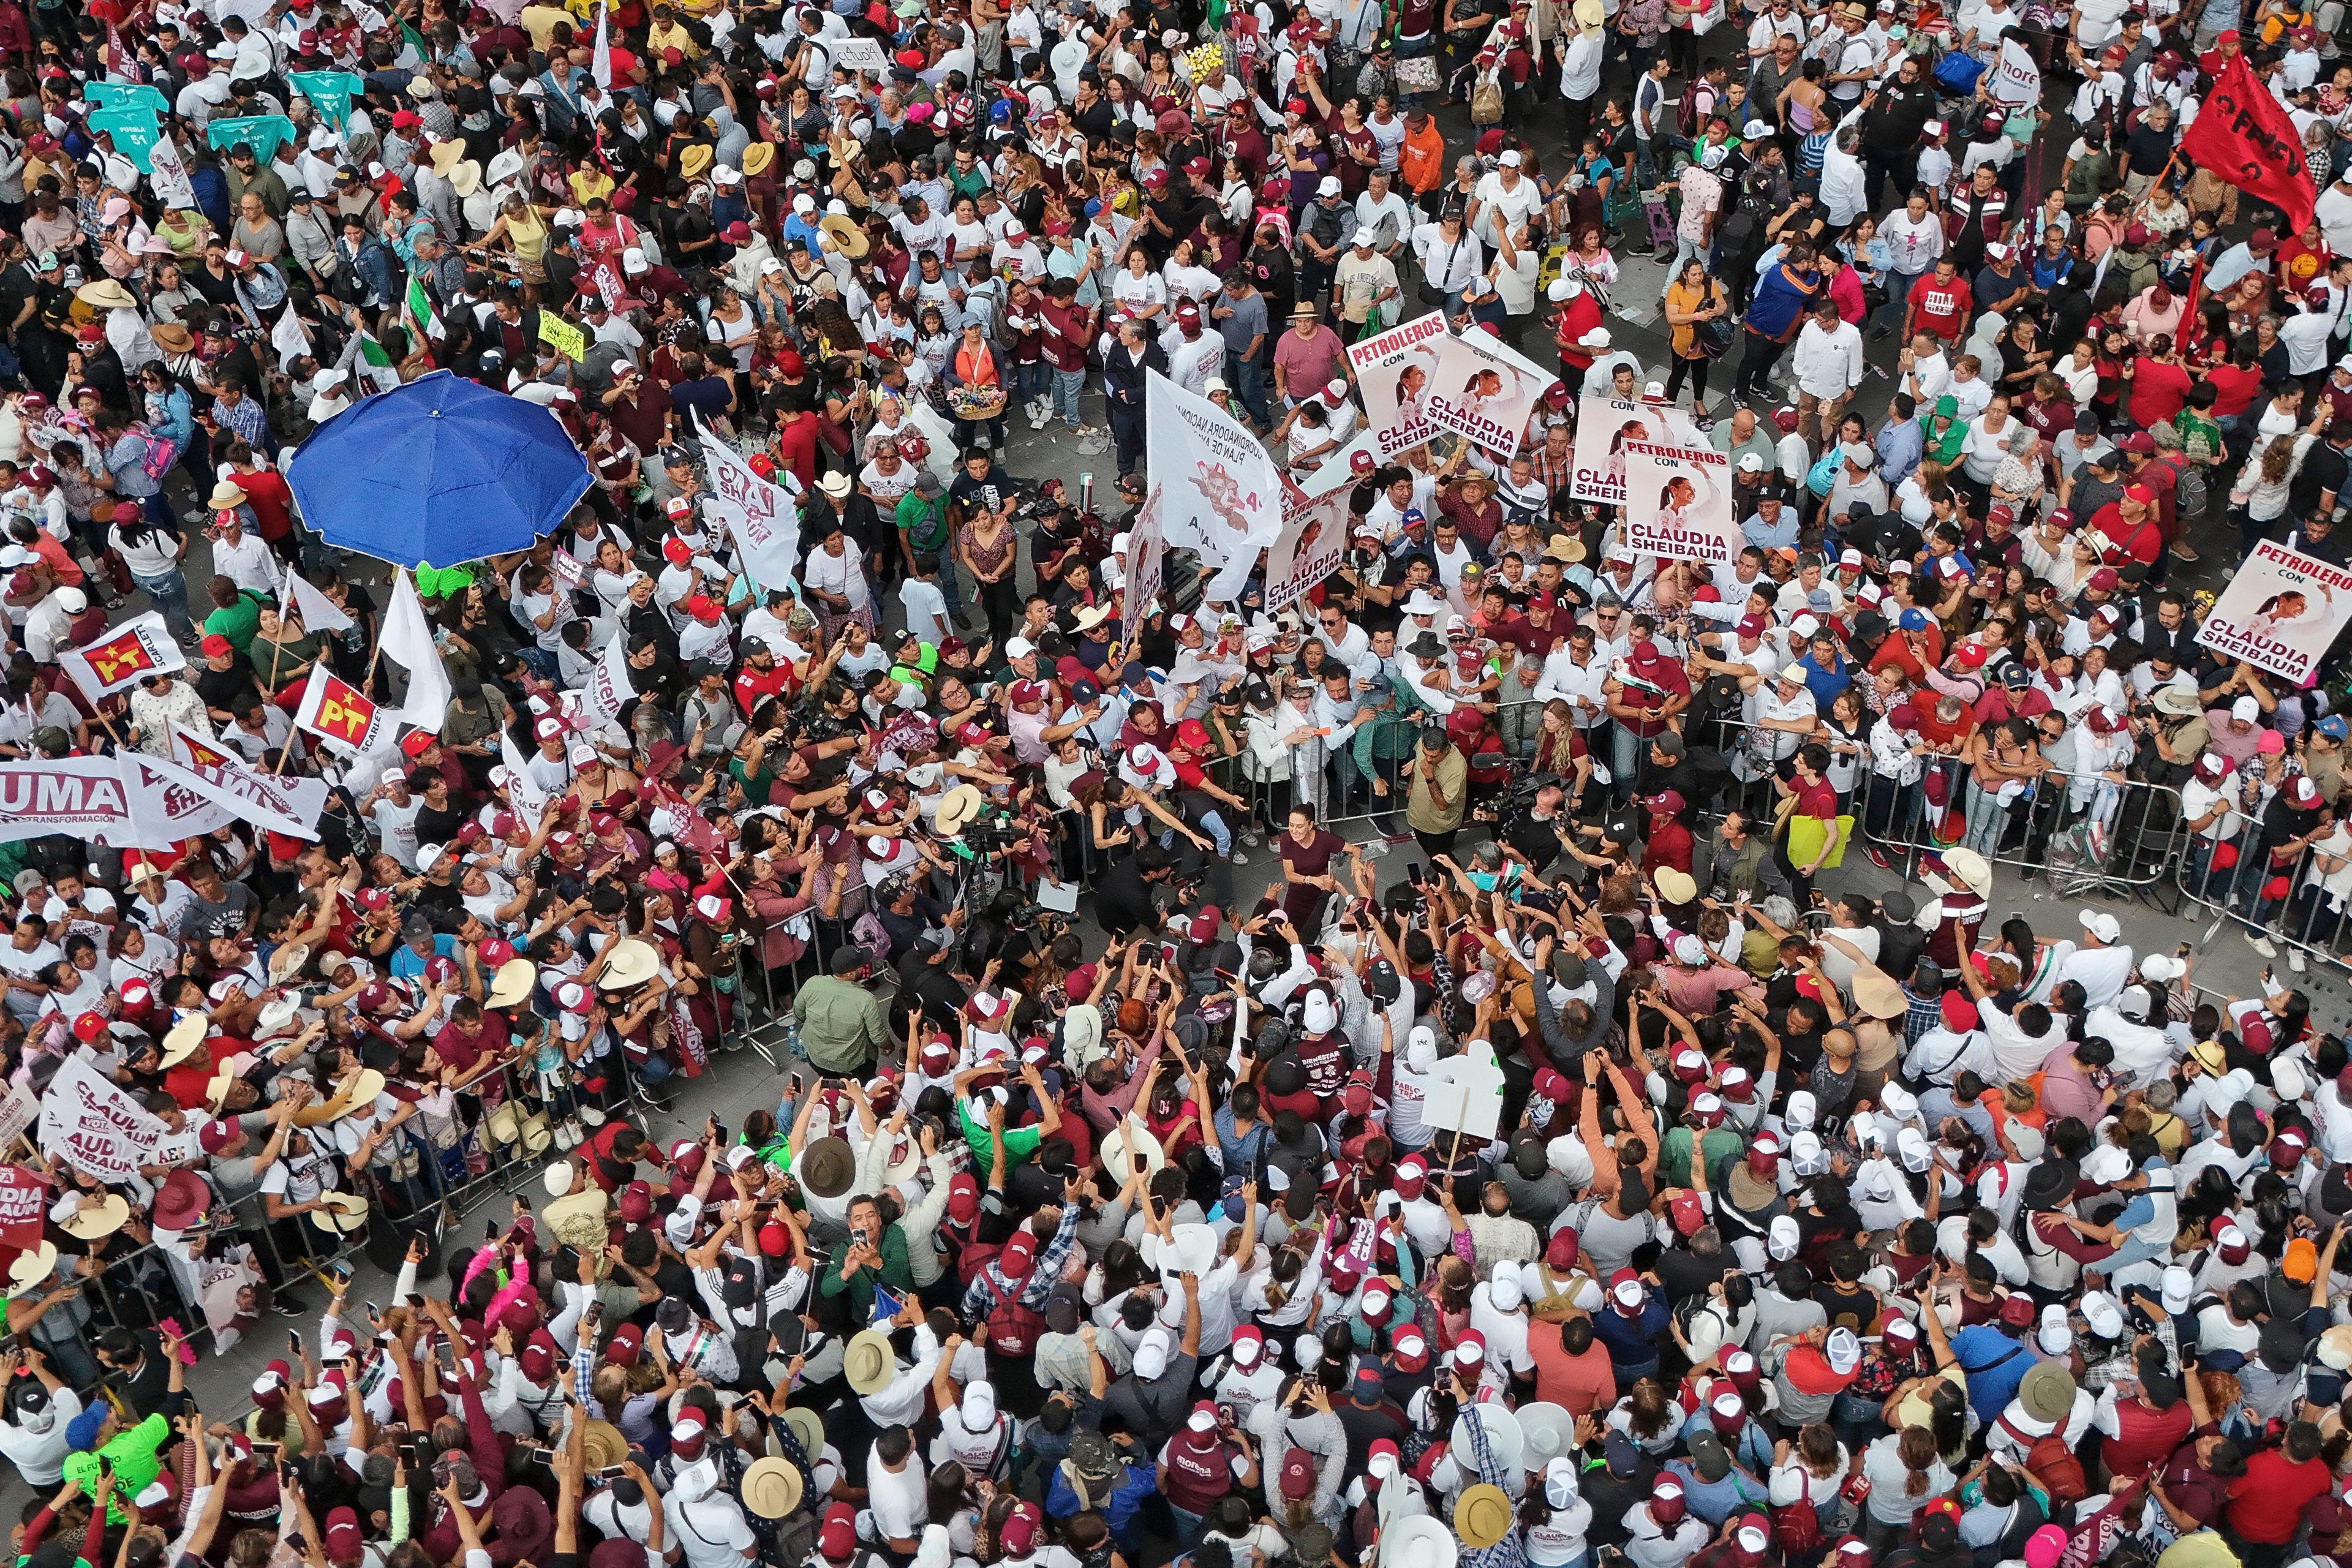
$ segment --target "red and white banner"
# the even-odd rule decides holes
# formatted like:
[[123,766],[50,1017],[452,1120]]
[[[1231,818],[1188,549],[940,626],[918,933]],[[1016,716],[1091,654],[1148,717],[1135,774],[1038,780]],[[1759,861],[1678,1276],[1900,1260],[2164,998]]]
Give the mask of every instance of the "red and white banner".
[[1622,543],[1633,552],[1670,559],[1724,563],[1737,559],[1744,541],[1733,516],[1728,456],[1706,446],[1680,447],[1631,441],[1622,447],[1624,489]]
[[2314,684],[2321,659],[2352,617],[2352,573],[2270,542],[2262,542],[2231,578],[2199,630],[2198,642],[2231,658],[2238,658],[2305,687]]
[[579,711],[593,725],[617,718],[624,705],[636,695],[627,663],[627,638],[625,629],[616,626],[579,695]]
[[1570,484],[1570,499],[1622,506],[1626,500],[1625,446],[1634,442],[1688,448],[1707,447],[1710,444],[1696,426],[1694,414],[1676,405],[1587,395],[1580,399]]
[[306,684],[295,721],[298,727],[354,754],[365,755],[391,745],[395,726],[393,717],[352,687],[320,666],[314,667]]
[[325,780],[266,773],[236,756],[174,730],[176,762],[166,766],[177,769],[180,783],[245,821],[289,837],[313,841],[331,791]]
[[120,765],[115,758],[68,758],[0,765],[0,843],[58,834],[105,840],[121,847],[131,826]]
[[172,763],[137,752],[118,752],[134,841],[142,847],[155,848],[209,833],[236,820],[236,814],[211,800],[205,790],[190,787],[188,771]]
[[1433,311],[1350,345],[1348,352],[1375,443],[1375,455],[1383,461],[1428,442],[1436,432],[1429,417],[1427,401],[1437,363],[1435,341],[1446,337],[1445,316],[1440,311]]
[[58,660],[92,701],[132,685],[145,675],[185,668],[185,654],[170,633],[161,612],[150,612],[110,629],[106,637],[79,649],[59,650]]
[[796,584],[800,543],[798,512],[784,488],[760,476],[739,453],[697,422],[711,488],[702,498],[705,510],[732,534],[742,550],[751,576],[762,586],[772,588]]
[[1275,615],[1295,603],[1338,567],[1346,549],[1349,491],[1338,491],[1292,506],[1286,497],[1285,528],[1268,552],[1264,579],[1265,614]]
[[1130,645],[1136,640],[1163,583],[1165,550],[1160,521],[1163,490],[1155,479],[1146,499],[1130,521],[1127,552],[1123,563],[1122,636]]
[[0,1247],[23,1252],[37,1247],[41,1240],[45,1215],[50,1194],[47,1177],[20,1165],[0,1165]]
[[86,1058],[79,1055],[66,1059],[43,1099],[37,1138],[42,1151],[53,1160],[62,1160],[76,1170],[110,1181],[125,1179],[151,1162],[165,1126],[128,1092],[98,1072]]

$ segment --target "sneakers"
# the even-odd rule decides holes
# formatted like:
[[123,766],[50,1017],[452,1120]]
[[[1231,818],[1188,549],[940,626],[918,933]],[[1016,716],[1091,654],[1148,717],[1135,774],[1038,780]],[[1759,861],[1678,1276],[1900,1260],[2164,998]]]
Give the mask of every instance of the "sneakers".
[[2250,929],[2244,933],[2244,939],[2262,957],[2272,958],[2277,956],[2277,948],[2262,931]]
[[1886,851],[1873,843],[1864,847],[1866,855],[1874,866],[1883,870],[1892,870],[1892,863]]
[[2301,973],[2307,972],[2308,964],[2300,948],[2290,948],[2287,956],[2289,968],[2294,973]]
[[1230,864],[1235,866],[1246,866],[1249,862],[1249,858],[1238,847],[1234,847],[1228,856],[1227,859]]
[[279,1315],[293,1318],[299,1318],[310,1315],[312,1310],[303,1300],[290,1292],[278,1291],[273,1294],[273,1310]]

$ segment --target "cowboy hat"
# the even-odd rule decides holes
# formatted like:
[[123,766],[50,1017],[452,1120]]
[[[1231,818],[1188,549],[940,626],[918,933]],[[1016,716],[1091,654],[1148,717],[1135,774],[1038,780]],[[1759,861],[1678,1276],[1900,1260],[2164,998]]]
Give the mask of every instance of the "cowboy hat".
[[1159,1253],[1162,1275],[1192,1275],[1197,1278],[1205,1276],[1215,1264],[1220,1243],[1216,1232],[1207,1225],[1185,1224],[1172,1226],[1167,1243]]
[[1514,1413],[1524,1438],[1525,1458],[1534,1468],[1538,1462],[1572,1454],[1576,1447],[1574,1418],[1563,1405],[1549,1401],[1536,1401],[1517,1407]]
[[91,1204],[87,1204],[74,1215],[63,1222],[61,1227],[68,1234],[82,1240],[95,1240],[112,1234],[122,1226],[130,1215],[130,1205],[122,1196],[109,1192]]
[[[1463,1544],[1476,1552],[1500,1542],[1509,1528],[1513,1515],[1508,1497],[1496,1486],[1481,1482],[1465,1489],[1455,1501],[1453,1516],[1455,1531]],[[1477,1406],[1481,1409],[1490,1409],[1494,1406]]]
[[855,1157],[846,1140],[837,1134],[813,1141],[795,1161],[798,1176],[811,1196],[831,1199],[846,1193],[855,1176]]
[[741,173],[748,178],[761,175],[772,166],[775,153],[773,145],[755,142],[744,149],[740,163]]
[[329,1120],[337,1120],[373,1109],[376,1100],[384,1089],[386,1080],[383,1073],[374,1068],[362,1067],[338,1087],[336,1099],[332,1103],[341,1107]]
[[32,1249],[18,1254],[10,1263],[7,1279],[7,1296],[12,1299],[41,1285],[54,1273],[58,1256],[58,1247],[51,1242],[43,1239]]
[[844,1375],[855,1393],[867,1396],[887,1387],[897,1373],[896,1359],[887,1335],[869,1328],[852,1337],[845,1351]]
[[1428,1515],[1414,1515],[1396,1520],[1381,1530],[1380,1560],[1385,1568],[1455,1568],[1459,1552],[1453,1535],[1440,1521]]
[[970,784],[960,784],[943,794],[935,815],[935,830],[943,837],[955,837],[984,807],[984,798],[977,788]]
[[300,998],[298,994],[277,997],[263,1005],[257,1016],[253,1037],[257,1043],[275,1037],[299,1022],[301,1009]]
[[803,1489],[800,1469],[781,1458],[764,1457],[752,1462],[745,1471],[739,1487],[740,1495],[749,1510],[763,1519],[782,1519],[798,1508]]
[[1902,1017],[1906,1010],[1907,1005],[1898,982],[1874,965],[1858,965],[1854,970],[1851,988],[1856,1005],[1873,1017],[1884,1021]]
[[431,148],[428,157],[435,172],[446,177],[464,157],[466,150],[465,144],[461,140],[452,139],[436,143]]
[[656,976],[659,966],[658,953],[650,944],[638,938],[624,938],[614,942],[596,983],[599,986],[611,989],[625,989],[644,984]]
[[325,1207],[310,1212],[310,1218],[318,1228],[335,1234],[350,1234],[358,1230],[365,1224],[369,1210],[368,1200],[354,1194],[329,1192],[321,1195]]
[[[1526,1444],[1523,1430],[1513,1413],[1499,1404],[1477,1404],[1464,1409],[1454,1423],[1451,1437],[1453,1453],[1466,1458],[1475,1452],[1471,1424],[1481,1426],[1495,1460],[1507,1473],[1515,1470],[1524,1455]],[[1499,1529],[1492,1539],[1500,1539]]]
[[1112,607],[1108,603],[1077,608],[1073,616],[1073,628],[1081,632],[1091,630],[1100,626],[1113,615]]
[[162,1068],[169,1068],[192,1057],[201,1048],[208,1036],[210,1020],[204,1013],[195,1013],[179,1021],[165,1034],[163,1043]]
[[519,957],[509,961],[496,971],[487,1004],[492,1007],[505,1007],[525,1001],[530,996],[537,974],[536,965],[531,960]]
[[838,250],[853,261],[864,258],[870,251],[870,242],[863,230],[858,227],[853,219],[844,215],[835,214],[824,216],[817,226],[821,234],[833,239]]
[[206,509],[219,510],[232,510],[246,504],[249,499],[247,493],[232,480],[221,479],[206,501]]
[[2218,1076],[2229,1072],[2226,1051],[2217,1039],[2202,1039],[2192,1042],[2188,1050],[2188,1056],[2205,1070]]
[[682,177],[689,182],[701,178],[708,171],[712,163],[714,150],[709,145],[695,144],[686,148],[679,153],[679,171]]
[[624,1434],[611,1422],[601,1419],[590,1419],[583,1425],[583,1458],[591,1472],[622,1464],[629,1458],[629,1446]]
[[1983,856],[1976,850],[1960,847],[1946,851],[1943,858],[1946,868],[1951,878],[1979,898],[1988,896],[1990,885],[1990,866]]
[[1653,880],[1659,897],[1667,903],[1678,905],[1690,903],[1697,898],[1697,887],[1694,877],[1689,873],[1672,867],[1664,867],[1655,871]]
[[310,959],[311,949],[308,943],[297,942],[281,945],[272,953],[268,965],[268,975],[271,984],[282,985],[291,977],[299,973]]
[[813,1464],[823,1453],[826,1443],[822,1415],[814,1408],[787,1406],[783,1412],[785,1422]]
[[1141,1154],[1148,1173],[1155,1173],[1166,1165],[1167,1159],[1163,1145],[1139,1119],[1130,1112],[1120,1123],[1105,1135],[1101,1142],[1100,1158],[1104,1168],[1123,1181],[1131,1171],[1130,1153]]
[[166,354],[184,354],[194,351],[194,342],[193,335],[186,327],[175,322],[158,322],[151,325],[149,329],[151,339],[158,350]]
[[100,309],[136,308],[140,301],[121,282],[109,277],[82,286],[74,296],[79,301]]
[[482,174],[478,160],[466,159],[446,173],[453,189],[461,197],[473,195],[480,187]]

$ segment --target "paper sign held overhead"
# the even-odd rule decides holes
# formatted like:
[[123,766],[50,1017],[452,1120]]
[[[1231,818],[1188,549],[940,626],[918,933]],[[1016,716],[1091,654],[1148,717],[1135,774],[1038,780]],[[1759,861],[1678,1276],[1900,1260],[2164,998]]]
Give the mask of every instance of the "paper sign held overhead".
[[1473,1040],[1462,1053],[1440,1062],[1432,1075],[1434,1079],[1424,1101],[1422,1119],[1426,1126],[1475,1140],[1491,1140],[1498,1136],[1505,1086],[1505,1078],[1488,1041]]

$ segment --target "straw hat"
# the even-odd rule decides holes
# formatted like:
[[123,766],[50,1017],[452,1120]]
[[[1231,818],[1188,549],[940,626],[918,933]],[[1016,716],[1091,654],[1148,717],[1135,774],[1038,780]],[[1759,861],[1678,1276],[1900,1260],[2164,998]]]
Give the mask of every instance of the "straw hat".
[[659,968],[658,953],[650,944],[639,938],[625,938],[614,943],[610,955],[595,983],[604,988],[622,989],[641,984],[654,978]]
[[221,479],[207,500],[206,507],[211,510],[233,510],[246,504],[249,499],[247,492],[230,479]]
[[333,1234],[349,1235],[364,1226],[369,1210],[369,1200],[356,1194],[339,1192],[330,1192],[323,1194],[322,1201],[328,1206],[310,1212],[310,1218],[318,1228]]
[[1990,865],[1979,852],[1963,847],[1946,851],[1943,857],[1945,867],[1951,879],[1979,898],[1989,896],[1990,882]]
[[773,1520],[786,1517],[798,1508],[803,1489],[800,1469],[782,1458],[768,1457],[757,1459],[746,1469],[739,1487],[740,1495],[750,1510],[760,1517]]
[[175,322],[158,322],[150,326],[149,332],[152,340],[158,350],[166,354],[184,354],[193,351],[194,343],[193,335],[186,327]]
[[372,1068],[361,1068],[338,1088],[337,1101],[341,1107],[331,1120],[336,1120],[373,1109],[377,1099],[383,1091],[386,1080],[384,1074]]
[[2042,1362],[2029,1370],[2019,1386],[2018,1396],[2029,1415],[2037,1420],[2053,1422],[2064,1419],[2073,1408],[2076,1389],[2074,1378],[2064,1366],[2055,1362]]
[[853,261],[863,259],[870,251],[870,241],[851,217],[836,214],[824,216],[817,226],[821,234],[833,239],[837,249]]
[[257,1043],[280,1034],[299,1021],[301,1004],[299,995],[279,996],[265,1004],[259,1010],[255,1023],[254,1038]]
[[1898,983],[1876,966],[1865,964],[1855,967],[1851,987],[1856,1005],[1874,1018],[1888,1021],[1904,1016],[1907,1005]]
[[625,1435],[611,1422],[601,1419],[590,1419],[584,1425],[583,1430],[583,1459],[591,1471],[619,1465],[628,1459],[629,1448]]
[[194,1056],[204,1045],[209,1031],[209,1019],[204,1013],[195,1013],[179,1021],[164,1036],[161,1065],[167,1069]]
[[1380,1560],[1385,1568],[1455,1568],[1459,1552],[1453,1535],[1439,1520],[1427,1515],[1414,1515],[1396,1520],[1381,1530]]
[[822,1415],[814,1408],[787,1406],[783,1413],[786,1423],[813,1464],[822,1454],[826,1441]]
[[106,278],[82,286],[76,293],[76,299],[80,302],[100,309],[136,308],[140,301],[121,282],[110,278]]
[[700,178],[709,170],[715,151],[709,146],[698,144],[688,146],[679,155],[679,169],[682,177],[689,182]]
[[478,160],[466,159],[446,173],[454,191],[460,196],[470,196],[479,189],[482,176],[481,167]]
[[282,984],[302,969],[309,960],[311,950],[308,943],[297,942],[281,945],[272,954],[268,966],[268,978],[273,984]]
[[976,787],[969,784],[959,784],[943,795],[935,816],[936,831],[942,837],[953,837],[984,808],[984,798]]
[[61,1228],[79,1239],[94,1240],[111,1235],[125,1224],[130,1215],[129,1204],[121,1195],[109,1193],[94,1203],[87,1204],[63,1223]]
[[1653,880],[1660,898],[1668,903],[1679,905],[1692,902],[1697,898],[1697,887],[1695,878],[1689,873],[1672,867],[1664,867],[1654,872]]
[[745,148],[740,159],[740,170],[747,178],[763,175],[773,163],[775,151],[772,145],[762,142],[754,142]]
[[1513,1515],[1508,1497],[1496,1486],[1481,1482],[1464,1490],[1454,1505],[1453,1521],[1462,1544],[1475,1550],[1482,1550],[1498,1543],[1508,1531]]
[[520,957],[509,961],[497,969],[487,1004],[493,1007],[509,1006],[526,1000],[530,996],[537,974],[536,964],[530,960]]
[[862,1395],[873,1394],[888,1386],[897,1373],[896,1360],[887,1335],[868,1328],[853,1337],[845,1350],[845,1376],[854,1391]]
[[837,1134],[814,1141],[798,1157],[798,1175],[810,1195],[830,1199],[846,1193],[855,1177],[855,1155],[845,1139]]
[[34,1249],[20,1253],[10,1263],[7,1279],[7,1296],[12,1299],[41,1285],[53,1274],[59,1254],[54,1243],[43,1239]]
[[451,139],[435,144],[427,154],[434,172],[446,177],[464,158],[466,148],[462,140]]

